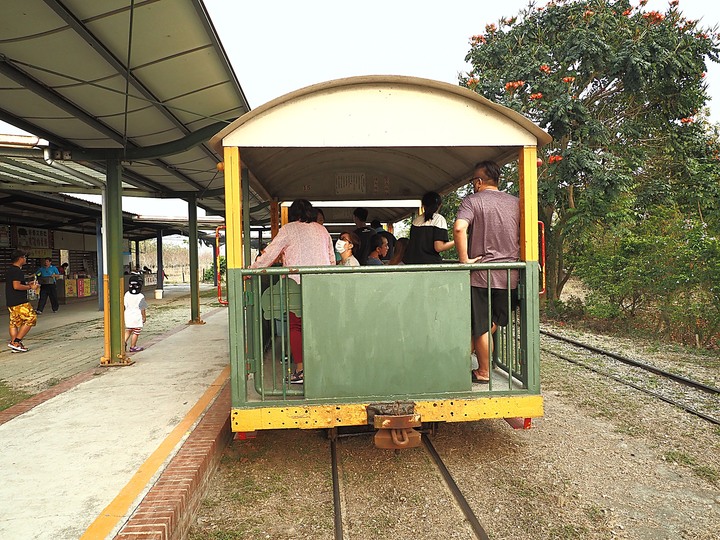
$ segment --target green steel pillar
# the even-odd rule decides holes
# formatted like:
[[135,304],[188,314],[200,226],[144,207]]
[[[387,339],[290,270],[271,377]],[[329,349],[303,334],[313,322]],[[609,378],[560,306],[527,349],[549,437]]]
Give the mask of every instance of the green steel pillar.
[[540,393],[540,351],[539,344],[540,338],[539,311],[539,264],[535,261],[528,261],[525,274],[524,294],[521,326],[524,330],[521,340],[521,346],[525,352],[525,356],[528,360],[528,390],[534,393]]
[[[104,270],[104,249],[103,226],[102,219],[96,219],[96,239],[97,259],[98,281],[98,311],[104,311],[105,301],[105,287],[103,282]],[[105,196],[104,189],[103,191],[103,200]]]
[[124,289],[124,283],[122,263],[123,239],[122,208],[122,165],[118,159],[107,159],[107,184],[104,192],[103,211],[104,223],[105,267],[103,271],[104,314],[105,350],[104,355],[101,360],[101,366],[129,365],[133,363],[125,354],[123,345],[124,341],[123,301]]
[[134,241],[135,255],[135,267],[134,269],[139,272],[141,271],[140,260],[140,243],[139,239]]
[[164,286],[164,276],[163,257],[162,253],[163,247],[163,230],[158,230],[156,239],[157,251],[157,263],[156,261],[157,269],[157,289],[163,290]]
[[249,172],[246,166],[241,168],[241,186],[243,206],[242,217],[243,236],[242,237],[243,245],[244,267],[248,267],[252,264],[251,256],[250,211],[250,191]]
[[199,287],[198,270],[199,265],[198,248],[198,232],[197,209],[197,198],[193,196],[188,199],[189,233],[189,252],[190,274],[191,310],[191,319],[188,324],[205,324],[200,317]]
[[[250,266],[252,262],[251,255],[250,213],[250,191],[249,172],[247,167],[241,167],[241,184],[242,210],[241,214],[242,222],[242,236],[241,236],[243,252],[243,266],[246,268]],[[250,322],[247,327],[247,343],[248,351],[254,351],[256,342],[258,338],[256,326]],[[254,296],[250,293],[253,290],[252,281],[248,281],[243,288],[250,298],[250,302],[259,301],[259,294]]]

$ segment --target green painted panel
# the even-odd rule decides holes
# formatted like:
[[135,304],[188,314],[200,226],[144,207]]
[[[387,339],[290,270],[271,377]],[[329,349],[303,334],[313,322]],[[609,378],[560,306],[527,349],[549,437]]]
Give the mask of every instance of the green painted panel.
[[376,273],[333,275],[304,275],[302,280],[304,368],[306,398],[379,396],[387,398],[432,393],[466,392],[471,390],[470,363],[470,293],[469,274],[465,272],[419,272],[415,273]]

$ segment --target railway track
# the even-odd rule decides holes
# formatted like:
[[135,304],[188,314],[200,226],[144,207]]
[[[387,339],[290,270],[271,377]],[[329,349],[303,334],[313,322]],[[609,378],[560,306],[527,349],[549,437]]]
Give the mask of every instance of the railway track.
[[541,350],[564,360],[588,369],[657,398],[716,425],[720,425],[720,389],[696,380],[661,369],[651,364],[580,342],[552,332],[541,330],[541,334],[562,345],[562,351],[555,346],[543,346]]
[[[447,490],[451,493],[457,507],[462,513],[472,533],[473,537],[479,540],[489,540],[489,536],[474,513],[469,503],[455,481],[450,471],[445,464],[426,433],[422,433],[422,440],[425,450],[431,461],[440,475]],[[344,525],[342,503],[342,489],[340,475],[340,467],[338,455],[338,436],[336,430],[331,430],[330,437],[330,449],[332,473],[334,518],[334,540],[344,540]],[[373,433],[369,431],[368,436]]]

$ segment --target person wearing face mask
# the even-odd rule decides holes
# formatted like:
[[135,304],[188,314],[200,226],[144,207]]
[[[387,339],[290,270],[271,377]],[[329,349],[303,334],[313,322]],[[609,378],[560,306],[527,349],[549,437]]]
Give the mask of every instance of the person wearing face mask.
[[340,256],[340,260],[337,264],[340,266],[360,266],[359,262],[353,254],[353,251],[355,247],[360,245],[360,240],[354,232],[346,231],[341,233],[340,237],[335,244],[335,249]]

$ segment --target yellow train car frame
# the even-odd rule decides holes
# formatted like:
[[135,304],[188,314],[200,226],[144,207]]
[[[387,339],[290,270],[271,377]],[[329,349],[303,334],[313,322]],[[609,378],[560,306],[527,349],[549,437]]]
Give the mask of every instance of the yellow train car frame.
[[[242,116],[214,137],[210,143],[224,156],[227,258],[233,430],[238,432],[284,428],[310,429],[372,424],[372,411],[379,405],[409,410],[422,422],[472,421],[489,418],[526,419],[543,416],[539,371],[537,148],[552,138],[525,117],[461,87],[430,80],[396,76],[364,76],[332,81],[304,88],[270,102]],[[301,291],[288,291],[287,269],[249,270],[251,213],[247,205],[250,189],[270,203],[270,225],[275,233],[282,220],[282,202],[303,198],[313,201],[419,199],[425,191],[448,192],[468,183],[475,163],[488,158],[502,164],[517,162],[521,211],[521,262],[505,265],[446,265],[361,268],[329,267],[291,269],[302,275]],[[480,388],[470,383],[469,271],[480,268],[520,269],[521,306],[514,327],[497,348],[507,356],[495,364],[493,384]],[[282,328],[282,316],[273,312],[291,309],[294,301],[302,311],[306,383],[299,390],[284,383],[289,348],[275,345],[276,331],[272,330],[272,351],[266,350],[260,318],[264,315]],[[275,279],[275,308],[262,307],[260,278]],[[372,209],[383,215],[382,222],[395,222],[409,215],[408,209]],[[350,345],[336,338],[338,334],[353,336]],[[372,318],[363,316],[377,306]]]

